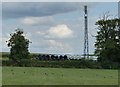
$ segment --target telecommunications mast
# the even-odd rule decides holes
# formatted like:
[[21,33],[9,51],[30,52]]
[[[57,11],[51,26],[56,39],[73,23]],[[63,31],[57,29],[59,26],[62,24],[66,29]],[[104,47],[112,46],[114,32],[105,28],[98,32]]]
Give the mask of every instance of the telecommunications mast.
[[84,20],[85,24],[84,37],[84,58],[86,59],[87,58],[88,60],[89,56],[89,50],[88,37],[88,19],[87,15],[88,17],[87,13],[88,14],[87,10],[87,6],[85,4],[84,9],[84,16],[85,22]]

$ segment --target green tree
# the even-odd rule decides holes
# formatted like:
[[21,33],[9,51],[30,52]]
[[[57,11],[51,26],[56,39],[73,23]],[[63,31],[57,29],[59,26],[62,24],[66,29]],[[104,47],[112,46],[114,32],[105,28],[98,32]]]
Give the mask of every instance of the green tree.
[[9,48],[10,46],[10,59],[14,61],[16,63],[21,63],[19,62],[23,59],[29,59],[30,57],[29,58],[29,53],[28,49],[30,41],[27,39],[25,39],[25,37],[23,35],[24,32],[22,31],[24,30],[18,29],[14,31],[16,31],[16,32],[12,34],[10,34],[11,38],[7,41],[8,43],[7,44]]
[[96,46],[95,54],[97,54],[99,56],[98,61],[103,62],[110,64],[113,62],[119,62],[120,60],[120,34],[119,27],[120,19],[114,18],[116,19],[109,19],[105,20],[103,19],[96,22],[96,25],[98,25],[98,31],[96,37],[95,48]]

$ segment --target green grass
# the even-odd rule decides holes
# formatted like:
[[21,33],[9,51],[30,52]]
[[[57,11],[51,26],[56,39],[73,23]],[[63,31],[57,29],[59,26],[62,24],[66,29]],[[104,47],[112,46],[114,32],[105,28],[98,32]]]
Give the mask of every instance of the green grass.
[[8,61],[10,59],[7,57],[3,57],[1,58],[0,56],[0,60]]
[[2,67],[0,65],[0,87],[2,86]]
[[111,70],[95,69],[75,69],[59,68],[46,68],[24,67],[3,67],[3,76],[2,81],[3,79],[3,85],[117,85],[118,83],[118,71],[116,70]]

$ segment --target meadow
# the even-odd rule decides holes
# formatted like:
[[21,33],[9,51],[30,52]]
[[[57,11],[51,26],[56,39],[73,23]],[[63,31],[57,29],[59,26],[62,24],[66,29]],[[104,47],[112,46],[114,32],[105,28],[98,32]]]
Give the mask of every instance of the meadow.
[[32,67],[3,67],[2,74],[2,81],[3,85],[117,85],[118,83],[118,70],[99,69],[82,69],[66,68],[48,68]]

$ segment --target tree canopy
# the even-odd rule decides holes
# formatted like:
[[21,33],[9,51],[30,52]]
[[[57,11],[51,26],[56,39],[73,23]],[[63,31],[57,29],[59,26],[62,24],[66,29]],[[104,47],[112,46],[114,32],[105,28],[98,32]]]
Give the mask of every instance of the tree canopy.
[[96,46],[95,54],[96,54],[100,57],[97,59],[101,62],[106,62],[104,61],[111,62],[119,62],[120,60],[120,32],[119,28],[120,28],[119,22],[120,24],[120,19],[114,18],[116,19],[111,19],[105,20],[103,19],[96,22],[96,25],[98,25],[97,30],[98,28],[97,36],[96,34],[96,39],[95,48]]
[[19,29],[14,30],[17,32],[14,33],[9,35],[12,37],[7,41],[8,43],[7,44],[9,48],[10,46],[10,59],[17,63],[18,63],[23,59],[29,59],[29,51],[28,50],[30,41],[28,39],[24,39],[26,38],[22,35],[24,34],[23,30]]

